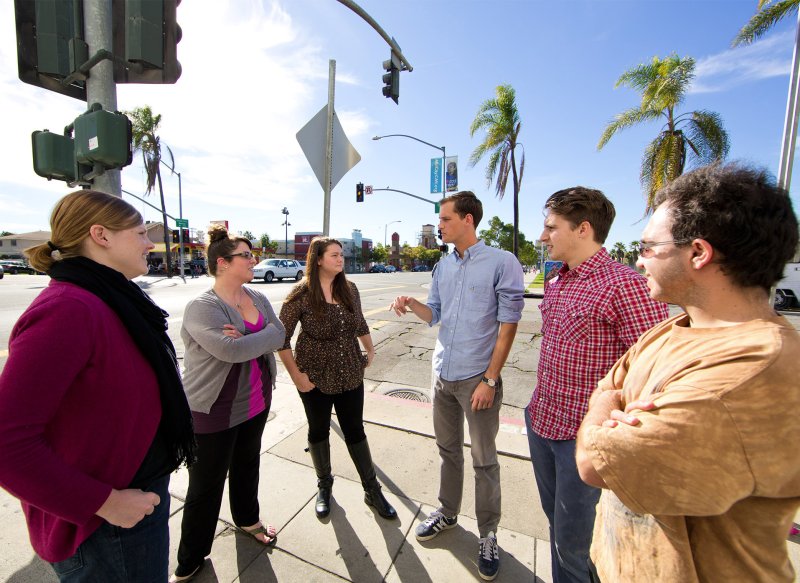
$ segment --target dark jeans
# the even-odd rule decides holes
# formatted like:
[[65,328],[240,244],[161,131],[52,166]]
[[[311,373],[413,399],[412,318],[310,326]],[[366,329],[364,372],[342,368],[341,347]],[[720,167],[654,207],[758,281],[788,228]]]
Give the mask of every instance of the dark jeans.
[[115,526],[105,522],[87,539],[79,546],[75,554],[66,560],[51,564],[62,583],[70,583],[163,583],[168,578],[169,544],[168,520],[170,513],[169,476],[164,476],[153,483],[147,490],[160,496],[160,502],[152,513],[130,529]]
[[181,526],[181,538],[178,550],[178,575],[185,576],[192,572],[210,554],[222,499],[226,475],[228,475],[230,506],[234,523],[238,526],[250,526],[259,522],[259,512],[258,491],[261,441],[268,414],[267,410],[251,419],[224,431],[206,434],[196,434],[197,446],[197,461],[189,468],[189,483]]
[[308,423],[308,443],[318,443],[326,440],[329,436],[332,409],[335,408],[339,425],[345,438],[345,442],[350,445],[358,443],[366,439],[363,424],[364,389],[363,382],[358,388],[337,394],[326,394],[316,388],[309,392],[299,392],[305,410]]
[[549,523],[553,583],[591,583],[588,564],[595,517],[595,509],[601,490],[585,484],[579,476],[575,460],[575,440],[551,440],[540,437],[531,430],[529,415],[526,407],[525,417],[530,453],[542,507]]

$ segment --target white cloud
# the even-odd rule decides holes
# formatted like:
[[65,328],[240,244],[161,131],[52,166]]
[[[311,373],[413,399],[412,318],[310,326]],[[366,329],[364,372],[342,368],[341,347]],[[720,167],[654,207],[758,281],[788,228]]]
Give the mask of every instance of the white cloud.
[[751,45],[732,49],[700,59],[696,66],[696,76],[689,93],[705,93],[725,91],[737,86],[767,78],[788,75],[791,68],[791,50],[795,36],[791,31],[778,34],[773,34]]

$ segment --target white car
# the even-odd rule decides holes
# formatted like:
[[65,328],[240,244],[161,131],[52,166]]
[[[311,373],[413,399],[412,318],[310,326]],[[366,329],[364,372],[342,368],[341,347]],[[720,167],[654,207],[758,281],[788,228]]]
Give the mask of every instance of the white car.
[[290,278],[298,281],[302,279],[305,271],[298,261],[285,259],[267,259],[262,261],[253,268],[254,278],[258,278],[262,279],[266,282],[272,282],[275,278],[279,281],[285,278]]
[[776,284],[774,307],[779,310],[783,310],[789,308],[797,306],[800,302],[800,263],[790,263],[786,265],[784,273],[785,277]]

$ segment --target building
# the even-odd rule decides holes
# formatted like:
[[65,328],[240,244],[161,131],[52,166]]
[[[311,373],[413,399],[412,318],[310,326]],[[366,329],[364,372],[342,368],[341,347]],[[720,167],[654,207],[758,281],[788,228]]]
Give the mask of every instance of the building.
[[[162,222],[146,221],[145,226],[148,237],[155,247],[149,254],[148,263],[156,269],[162,264],[166,264],[164,237],[164,227]],[[183,241],[184,251],[184,264],[188,264],[192,260],[206,260],[205,252],[206,248],[205,242],[198,239],[198,232],[194,229],[188,229],[188,237]],[[170,229],[168,235],[169,247],[173,266],[177,266],[179,262],[179,246],[178,231]]]
[[439,245],[436,240],[437,236],[436,226],[429,224],[422,225],[422,230],[420,234],[419,244],[426,249],[438,249]]
[[51,232],[47,231],[34,231],[34,232],[15,234],[0,237],[0,258],[7,259],[24,259],[23,251],[28,248],[44,243],[50,239]]

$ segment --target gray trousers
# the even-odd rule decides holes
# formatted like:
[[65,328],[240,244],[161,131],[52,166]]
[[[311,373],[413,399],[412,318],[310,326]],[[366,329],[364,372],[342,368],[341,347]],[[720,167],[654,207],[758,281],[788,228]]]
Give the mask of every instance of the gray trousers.
[[472,412],[470,399],[484,374],[458,381],[448,381],[433,375],[433,425],[441,460],[439,500],[441,512],[450,517],[459,515],[462,498],[464,475],[463,445],[464,441],[464,417],[467,421],[471,440],[471,452],[475,477],[475,510],[480,536],[485,538],[491,530],[496,533],[501,514],[500,466],[498,461],[495,440],[499,427],[499,413],[502,400],[502,381],[498,379],[493,406],[489,409]]

